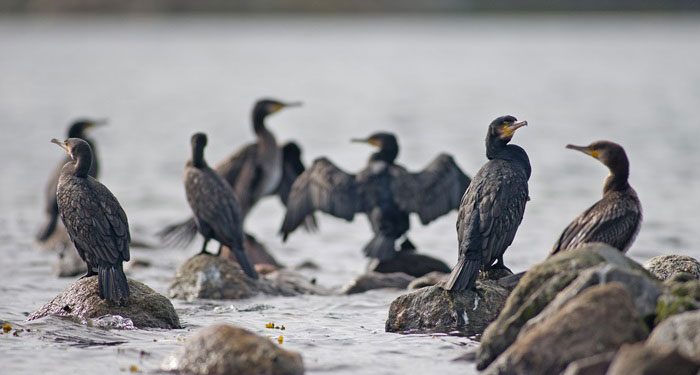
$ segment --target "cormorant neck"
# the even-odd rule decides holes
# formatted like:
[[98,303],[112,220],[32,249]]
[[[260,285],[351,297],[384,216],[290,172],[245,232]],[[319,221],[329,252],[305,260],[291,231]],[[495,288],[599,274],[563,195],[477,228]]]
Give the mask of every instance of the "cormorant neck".
[[92,163],[92,155],[89,153],[81,153],[76,156],[74,162],[74,172],[73,170],[74,175],[78,177],[85,178],[89,175],[89,173]]
[[262,110],[258,110],[256,109],[253,113],[253,126],[254,130],[257,135],[261,135],[263,133],[268,132],[265,125],[264,121],[268,113]]
[[203,147],[193,147],[192,150],[192,165],[196,168],[200,168],[208,166],[204,158],[204,151]]
[[486,155],[489,160],[496,158],[498,154],[505,150],[508,144],[507,142],[498,137],[487,137],[486,142]]
[[398,147],[393,145],[389,145],[381,147],[379,151],[371,155],[370,161],[383,161],[388,163],[393,164],[396,159],[398,155]]
[[622,155],[620,158],[610,165],[608,167],[610,171],[610,175],[606,178],[603,191],[605,193],[612,191],[624,191],[630,187],[628,180],[629,176],[629,163],[626,156]]

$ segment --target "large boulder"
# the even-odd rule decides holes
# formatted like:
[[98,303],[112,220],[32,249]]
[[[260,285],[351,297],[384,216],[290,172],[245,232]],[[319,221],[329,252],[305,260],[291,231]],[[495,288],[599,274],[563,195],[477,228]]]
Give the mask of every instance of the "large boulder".
[[680,354],[700,362],[700,310],[695,311],[687,312],[673,316],[665,320],[656,327],[652,332],[647,342],[648,346],[677,350]]
[[476,284],[477,293],[471,290],[463,291],[446,291],[440,286],[431,286],[400,296],[391,303],[388,318],[384,328],[388,332],[415,333],[438,332],[448,333],[456,331],[464,335],[472,335],[481,334],[488,324],[494,320],[503,306],[508,295],[508,290],[498,285],[497,281],[489,280],[479,280]]
[[656,324],[657,324],[674,315],[689,311],[700,309],[700,280],[694,280],[682,282],[671,280],[666,280],[664,294],[660,296],[657,302],[656,315]]
[[221,257],[208,254],[198,254],[186,261],[178,270],[169,290],[170,297],[189,300],[200,299],[242,299],[251,297],[261,293],[273,295],[293,296],[303,294],[329,294],[322,288],[318,287],[301,276],[291,271],[279,270],[266,275],[261,275],[258,280],[253,280],[245,275],[238,263],[226,257]]
[[221,375],[238,374],[261,375],[299,375],[304,373],[303,358],[297,353],[282,349],[267,338],[261,337],[247,330],[230,325],[218,324],[201,329],[187,339],[183,346],[164,360],[161,366],[162,370],[196,375]]
[[[539,314],[554,300],[557,295],[579,277],[582,272],[602,264],[613,266],[619,270],[630,271],[653,280],[652,276],[640,265],[625,256],[620,251],[605,244],[593,243],[580,248],[563,252],[549,258],[543,262],[533,267],[524,274],[515,288],[510,294],[504,307],[498,317],[484,332],[478,354],[477,368],[483,370],[511,345],[516,339],[521,329],[530,319],[534,318]],[[561,300],[562,303],[569,299],[575,294],[584,289],[585,284],[592,285],[590,280],[581,283],[582,285]],[[595,271],[588,279],[595,277],[601,282],[601,277],[596,277]]]
[[653,347],[640,343],[632,345],[624,345],[618,352],[615,358],[608,369],[607,375],[696,375],[700,369],[700,365],[696,362],[690,360],[673,349]]
[[164,296],[160,295],[144,284],[133,280],[128,280],[130,291],[130,297],[124,307],[99,298],[97,277],[86,277],[78,280],[47,304],[29,316],[27,320],[33,320],[51,315],[75,318],[83,322],[108,316],[118,316],[132,321],[134,326],[140,328],[180,328],[179,318],[171,302]]
[[681,255],[663,255],[651,258],[645,263],[644,267],[660,280],[667,280],[672,279],[679,274],[687,274],[694,279],[700,279],[700,262],[693,257]]
[[379,261],[372,262],[368,268],[368,271],[382,273],[393,273],[402,272],[417,278],[432,272],[450,273],[451,269],[447,264],[440,260],[429,256],[412,251],[402,251],[397,253],[397,256],[389,260],[378,262]]
[[350,282],[341,289],[341,294],[353,294],[362,293],[370,290],[386,288],[402,289],[406,289],[409,284],[414,280],[414,277],[401,272],[395,273],[386,273],[368,272],[359,276]]
[[647,327],[638,315],[631,296],[621,284],[612,283],[590,287],[570,301],[540,324],[518,336],[517,340],[486,369],[485,375],[525,375],[529,374],[550,375],[558,375],[572,362],[595,355],[615,350],[625,343],[634,343],[645,339],[648,333]]

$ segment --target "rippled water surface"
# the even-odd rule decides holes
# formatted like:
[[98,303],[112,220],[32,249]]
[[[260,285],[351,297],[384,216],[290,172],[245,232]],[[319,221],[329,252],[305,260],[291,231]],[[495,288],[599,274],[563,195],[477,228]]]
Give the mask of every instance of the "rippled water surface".
[[[700,98],[700,24],[696,18],[660,17],[551,17],[519,18],[314,18],[38,19],[0,19],[0,160],[0,318],[32,329],[17,336],[0,335],[3,373],[32,374],[119,373],[134,365],[149,373],[194,329],[216,322],[232,322],[264,335],[277,334],[263,327],[270,320],[286,326],[284,347],[302,352],[308,373],[359,374],[476,373],[471,364],[450,361],[476,343],[465,338],[386,334],[383,329],[389,303],[400,292],[378,291],[347,297],[255,298],[243,301],[174,303],[186,328],[172,331],[151,330],[103,331],[55,318],[24,324],[26,314],[41,306],[74,280],[54,278],[50,269],[54,255],[33,245],[32,237],[41,221],[44,182],[63,155],[48,139],[64,136],[66,125],[74,117],[86,115],[110,118],[110,126],[94,132],[102,165],[102,181],[116,194],[129,216],[134,238],[150,241],[157,228],[189,214],[180,180],[190,134],[199,129],[210,134],[207,156],[213,163],[252,139],[248,114],[253,100],[266,95],[306,102],[304,107],[275,115],[268,123],[280,140],[295,139],[303,144],[306,163],[323,154],[351,172],[362,166],[371,150],[347,141],[381,129],[396,132],[402,147],[399,160],[410,168],[422,167],[440,151],[450,152],[471,175],[484,163],[484,133],[491,118],[508,113],[530,122],[514,139],[528,151],[533,165],[531,197],[522,226],[505,259],[513,270],[523,270],[543,258],[565,224],[599,197],[606,169],[590,158],[564,149],[563,145],[609,138],[625,145],[632,164],[631,180],[645,207],[645,223],[629,255],[641,261],[653,255],[671,252],[700,256],[696,233],[700,186],[698,105]],[[323,216],[319,235],[297,233],[284,245],[275,234],[284,211],[274,198],[259,205],[247,223],[247,229],[259,237],[282,262],[291,266],[311,258],[322,267],[317,271],[304,271],[323,285],[337,288],[361,272],[365,264],[359,248],[369,239],[368,226],[363,217],[351,224]],[[132,258],[150,260],[152,267],[133,270],[129,275],[164,294],[177,266],[196,251],[197,243],[188,249],[132,250]],[[422,251],[454,263],[456,257],[455,213],[423,228],[415,219],[411,237]]]

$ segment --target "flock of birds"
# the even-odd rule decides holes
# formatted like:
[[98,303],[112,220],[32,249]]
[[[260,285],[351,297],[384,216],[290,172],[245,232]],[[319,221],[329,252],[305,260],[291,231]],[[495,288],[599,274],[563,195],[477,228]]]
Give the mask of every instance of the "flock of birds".
[[[218,256],[225,245],[249,278],[259,277],[244,250],[244,218],[262,197],[278,195],[287,208],[280,231],[284,239],[301,226],[314,231],[317,227],[314,212],[320,211],[351,222],[357,213],[364,213],[369,218],[374,236],[364,248],[365,256],[382,261],[392,259],[400,252],[416,249],[407,236],[410,213],[416,213],[424,225],[455,209],[459,210],[457,226],[459,260],[443,287],[448,291],[473,289],[479,272],[506,267],[503,260],[504,253],[513,241],[529,199],[528,184],[532,169],[525,149],[510,143],[516,131],[528,124],[511,116],[498,117],[489,124],[485,143],[487,161],[471,180],[448,154],[439,154],[422,172],[410,172],[396,162],[399,146],[394,134],[380,132],[356,141],[377,147],[365,168],[354,175],[343,171],[326,158],[318,158],[307,170],[301,161],[301,148],[293,142],[280,146],[265,125],[266,117],[285,108],[301,105],[265,99],[255,103],[252,115],[257,142],[246,146],[212,169],[203,156],[208,137],[201,132],[191,136],[191,157],[185,165],[184,180],[186,196],[194,217],[164,228],[159,234],[165,243],[184,245],[190,243],[198,232],[204,238],[202,254],[212,238],[220,243]],[[59,215],[80,256],[88,265],[86,277],[97,275],[100,297],[119,304],[128,303],[129,289],[121,264],[130,258],[129,249],[130,237],[127,216],[114,195],[97,180],[98,166],[93,142],[86,136],[86,131],[101,122],[85,120],[76,122],[70,127],[66,141],[52,140],[66,151],[68,158],[49,182],[46,212],[49,219],[36,238],[45,242],[56,229]],[[641,204],[634,190],[628,183],[629,162],[621,145],[607,141],[598,141],[586,146],[566,146],[591,156],[606,165],[610,172],[604,184],[603,197],[569,224],[553,247],[552,254],[572,249],[591,242],[602,242],[626,252],[639,232],[642,216]]]

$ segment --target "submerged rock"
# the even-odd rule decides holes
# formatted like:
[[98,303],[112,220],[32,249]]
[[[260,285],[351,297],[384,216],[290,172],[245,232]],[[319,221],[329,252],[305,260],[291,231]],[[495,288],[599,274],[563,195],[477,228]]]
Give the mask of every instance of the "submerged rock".
[[437,285],[417,290],[407,294],[400,296],[391,303],[385,327],[386,332],[418,333],[431,332],[442,332],[446,333],[457,331],[464,335],[474,335],[482,333],[488,324],[494,320],[503,306],[508,295],[508,291],[498,285],[497,281],[487,280],[478,280],[476,286],[478,293],[470,290],[466,291],[447,291]]
[[700,369],[700,365],[696,362],[689,360],[673,349],[652,347],[640,343],[633,345],[625,345],[619,350],[606,375],[665,375],[669,374],[678,375],[696,375]]
[[653,330],[647,342],[647,346],[676,350],[681,354],[696,361],[700,361],[700,311],[692,311],[673,316],[665,320]]
[[620,251],[605,244],[593,243],[577,249],[563,252],[551,257],[527,271],[510,295],[503,309],[496,320],[487,328],[482,337],[479,350],[477,368],[483,370],[491,363],[515,341],[522,327],[531,319],[539,314],[554,300],[557,295],[579,277],[584,270],[603,264],[614,266],[620,270],[634,271],[639,275],[648,275],[649,280],[654,278],[643,267],[625,256]]
[[390,260],[379,262],[376,261],[370,264],[368,271],[383,273],[393,273],[402,272],[417,278],[432,272],[450,273],[451,269],[447,264],[440,260],[427,255],[420,254],[414,251],[402,251],[397,253],[396,257]]
[[107,315],[117,316],[128,319],[138,328],[180,328],[179,318],[172,304],[166,297],[159,294],[144,284],[133,280],[128,280],[130,291],[130,298],[125,306],[120,306],[101,299],[98,294],[97,277],[89,277],[78,280],[47,304],[29,316],[27,320],[33,320],[52,315],[76,318],[82,321],[101,318]]
[[681,273],[688,274],[694,279],[700,279],[700,262],[693,257],[681,255],[663,255],[654,257],[647,261],[644,265],[646,269],[660,280],[666,280],[673,279],[676,275]]
[[572,362],[595,355],[615,350],[625,343],[634,343],[642,340],[649,334],[645,323],[640,319],[630,295],[621,284],[613,283],[589,287],[540,324],[518,336],[516,341],[485,370],[486,375],[525,375],[529,374],[550,375],[558,375]]
[[298,353],[285,350],[281,348],[268,339],[241,328],[224,324],[218,324],[201,329],[187,339],[183,346],[164,360],[161,367],[165,371],[170,371],[195,375],[221,375],[238,374],[261,375],[295,375],[304,373],[303,359]]
[[227,258],[206,254],[198,254],[186,261],[177,271],[174,282],[170,286],[169,293],[170,297],[189,300],[200,299],[240,299],[249,298],[260,293],[276,295],[292,296],[302,294],[327,294],[327,291],[313,284],[300,275],[291,271],[279,270],[263,276],[256,280],[247,277],[236,261]]
[[449,277],[449,273],[445,273],[435,271],[417,278],[410,282],[407,289],[412,290],[423,288],[429,286],[437,285],[446,281]]
[[386,288],[405,289],[414,279],[414,277],[401,272],[395,273],[386,273],[368,272],[359,276],[346,285],[341,290],[341,294],[351,294],[362,293],[370,290]]

